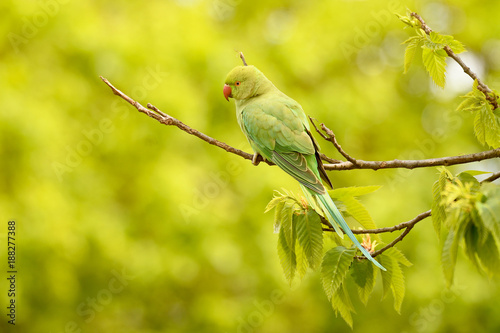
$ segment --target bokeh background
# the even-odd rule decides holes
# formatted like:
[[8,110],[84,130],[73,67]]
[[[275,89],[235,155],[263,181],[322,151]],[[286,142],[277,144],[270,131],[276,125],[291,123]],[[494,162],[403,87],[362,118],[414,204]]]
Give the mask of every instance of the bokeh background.
[[[241,149],[251,151],[235,121],[234,105],[223,100],[222,87],[227,72],[240,63],[237,51],[243,51],[249,63],[258,66],[279,88],[302,104],[307,113],[332,128],[346,152],[366,160],[431,158],[487,150],[474,139],[470,115],[452,112],[473,81],[450,63],[447,89],[436,89],[418,62],[403,76],[403,41],[411,34],[392,12],[404,13],[407,7],[419,12],[435,30],[454,35],[468,47],[464,59],[492,88],[500,87],[500,26],[494,13],[500,11],[499,1],[480,6],[474,1],[249,1],[235,0],[137,1],[3,0],[0,5],[0,217],[1,263],[0,302],[2,310],[0,332],[13,328],[7,324],[6,233],[9,219],[17,222],[17,332],[350,332],[350,328],[334,313],[323,292],[317,271],[308,273],[302,282],[289,288],[279,266],[271,214],[262,212],[276,189],[298,190],[296,183],[277,168],[264,165],[253,167],[251,163],[141,114],[112,94],[99,78],[100,74],[144,105],[148,102],[199,130]],[[394,311],[391,296],[383,300],[380,280],[367,306],[355,301],[354,332],[498,332],[500,328],[499,285],[474,270],[463,256],[459,256],[454,289],[446,291],[439,260],[439,244],[430,219],[420,222],[399,247],[415,265],[405,269],[407,292],[400,315]],[[406,221],[431,207],[431,186],[437,175],[436,168],[412,170],[344,171],[329,173],[335,186],[382,185],[381,190],[362,198],[378,226],[389,226]],[[498,160],[451,168],[454,173],[467,169],[499,170]],[[331,157],[341,158],[331,145],[321,141],[323,151]],[[388,243],[397,235],[381,236]]]

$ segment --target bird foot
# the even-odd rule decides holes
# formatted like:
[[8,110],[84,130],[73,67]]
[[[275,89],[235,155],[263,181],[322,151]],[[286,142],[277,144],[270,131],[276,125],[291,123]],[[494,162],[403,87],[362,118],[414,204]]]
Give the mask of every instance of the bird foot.
[[255,152],[252,159],[252,163],[254,166],[258,166],[260,162],[264,160],[262,156],[260,154],[256,153]]

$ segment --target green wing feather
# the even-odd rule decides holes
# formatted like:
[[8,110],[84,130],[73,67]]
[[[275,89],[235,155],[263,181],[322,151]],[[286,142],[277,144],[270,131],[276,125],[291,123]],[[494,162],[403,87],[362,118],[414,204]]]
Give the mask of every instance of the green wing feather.
[[241,113],[241,126],[251,143],[253,148],[266,159],[276,164],[306,187],[320,194],[327,193],[320,179],[316,154],[317,147],[311,139],[305,117],[299,117],[303,112],[297,104],[296,111],[289,107],[293,103],[283,103],[283,100],[267,100],[263,103],[253,103],[245,107]]

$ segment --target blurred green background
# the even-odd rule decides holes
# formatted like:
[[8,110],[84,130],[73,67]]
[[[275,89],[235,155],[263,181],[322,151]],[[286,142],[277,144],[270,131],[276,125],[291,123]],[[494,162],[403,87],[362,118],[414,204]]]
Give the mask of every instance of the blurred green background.
[[[493,88],[500,87],[500,26],[494,14],[500,11],[499,1],[480,6],[474,1],[261,1],[223,0],[151,1],[145,2],[44,0],[38,1],[4,1],[0,5],[0,102],[0,226],[2,276],[0,280],[1,332],[13,327],[7,324],[6,236],[8,220],[17,222],[17,332],[348,332],[352,330],[334,313],[322,290],[318,272],[310,272],[300,284],[290,288],[283,277],[276,252],[276,236],[272,231],[272,214],[262,213],[274,190],[282,188],[299,191],[294,181],[274,166],[253,167],[250,162],[209,145],[177,129],[159,124],[120,100],[99,78],[100,74],[144,105],[149,102],[200,131],[247,151],[251,151],[235,121],[234,104],[225,102],[221,89],[227,72],[241,62],[236,51],[243,51],[249,64],[256,65],[283,91],[301,103],[307,113],[328,125],[336,134],[344,149],[354,156],[366,160],[431,158],[486,150],[474,138],[470,116],[452,112],[473,81],[453,65],[448,70],[448,87],[444,90],[436,88],[418,63],[403,76],[403,42],[411,33],[392,13],[404,13],[407,7],[419,12],[435,30],[454,35],[469,48],[463,59]],[[354,332],[499,332],[500,326],[499,292],[497,284],[477,272],[459,255],[455,288],[446,292],[439,259],[439,244],[430,219],[420,222],[399,247],[415,265],[405,270],[407,291],[400,316],[394,311],[391,296],[381,302],[382,288],[379,280],[367,307],[355,302]],[[438,171],[432,169],[329,172],[335,186],[384,185],[377,192],[362,199],[379,226],[389,226],[406,221],[431,207],[431,188]],[[499,170],[498,160],[451,168],[453,172],[470,169]],[[334,158],[341,158],[332,146],[322,141],[323,152]],[[388,243],[396,234],[381,236]]]

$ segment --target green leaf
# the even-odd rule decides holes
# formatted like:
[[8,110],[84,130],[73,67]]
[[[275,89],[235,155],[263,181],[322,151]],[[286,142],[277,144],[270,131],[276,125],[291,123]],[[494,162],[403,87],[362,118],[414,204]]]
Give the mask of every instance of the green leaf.
[[399,264],[394,262],[393,266],[393,270],[391,282],[391,289],[393,294],[394,300],[394,308],[400,315],[402,302],[404,298],[405,292],[405,286],[403,273]]
[[283,234],[288,244],[294,243],[294,239],[295,235],[292,220],[293,215],[294,211],[294,202],[286,201],[281,211],[279,216],[280,224],[280,234]]
[[486,240],[483,244],[477,248],[477,255],[485,271],[491,276],[499,274],[500,270],[500,265],[499,250],[496,242],[494,238],[491,233],[488,233]]
[[497,211],[500,207],[500,203],[497,199],[496,207],[492,205],[490,201],[494,200],[489,200],[485,203],[479,201],[475,203],[475,208],[476,208],[484,226],[494,235],[496,239],[500,239],[500,231],[499,224],[500,212]]
[[[375,229],[376,226],[373,220],[368,211],[360,201],[356,199],[356,197],[374,192],[380,188],[380,186],[366,186],[364,187],[354,187],[340,188],[329,191],[329,193],[333,200],[342,202],[342,205],[338,205],[339,209],[343,207],[346,214],[351,216],[357,221],[366,229]],[[375,239],[379,238],[375,235]]]
[[422,57],[423,63],[426,69],[433,80],[438,87],[444,88],[445,84],[446,60],[446,54],[443,50],[437,49],[433,49],[426,47],[423,48]]
[[375,284],[376,278],[376,274],[377,270],[375,270],[373,265],[370,261],[366,260],[357,260],[353,262],[351,275],[353,279],[358,287],[358,293],[361,301],[366,305],[368,301],[369,296],[372,292]]
[[437,50],[444,49],[445,46],[448,46],[454,53],[458,54],[464,52],[466,50],[462,43],[454,39],[454,37],[449,35],[441,35],[433,31],[432,31],[425,42],[425,47],[429,48],[433,50]]
[[281,194],[281,193],[278,192],[276,193],[280,195],[275,195],[270,201],[267,205],[265,209],[264,213],[266,213],[277,206],[278,204],[283,203],[285,199]]
[[412,20],[413,19],[407,16],[403,16],[399,14],[395,13],[396,16],[404,23],[411,27],[414,27],[414,25]]
[[413,265],[398,248],[394,247],[393,247],[391,248],[390,248],[384,252],[385,255],[390,257],[396,260],[396,262],[400,263],[405,266],[408,267]]
[[332,296],[336,293],[346,276],[355,254],[357,248],[350,248],[348,249],[342,246],[338,246],[331,249],[325,253],[321,267],[321,276],[324,290],[329,300],[331,300]]
[[293,280],[297,266],[297,260],[295,250],[296,234],[292,219],[293,209],[293,203],[287,202],[282,211],[281,225],[280,227],[278,239],[278,254],[283,271],[286,278],[289,282],[291,284]]
[[404,298],[405,292],[404,276],[399,263],[400,262],[406,266],[412,265],[399,250],[395,248],[390,248],[378,257],[381,263],[387,270],[386,272],[382,271],[382,276],[384,293],[383,295],[384,299],[387,295],[389,290],[391,290],[394,298],[394,307],[397,312],[400,313],[402,302]]
[[278,241],[278,254],[283,271],[286,278],[290,284],[291,284],[295,275],[296,268],[297,266],[295,250],[295,244],[289,244],[287,241],[282,228],[280,230]]
[[423,37],[417,36],[413,36],[406,40],[404,43],[408,44],[405,50],[404,61],[404,74],[406,74],[414,58],[416,52],[419,47],[422,43],[424,39]]
[[394,270],[393,266],[395,262],[389,257],[385,256],[382,254],[377,257],[377,259],[379,259],[380,264],[386,268],[386,271],[381,271],[382,275],[383,290],[383,294],[382,299],[384,299],[388,294],[391,289],[392,279],[393,274]]
[[475,207],[480,217],[485,228],[490,231],[497,242],[500,242],[500,186],[490,183],[481,183],[481,189],[482,195],[479,200],[475,202]]
[[433,193],[433,198],[431,215],[435,231],[439,237],[440,236],[441,228],[442,223],[445,221],[446,215],[444,207],[441,204],[442,198],[441,194],[443,190],[440,180],[437,180],[433,185],[432,189]]
[[443,36],[442,36],[437,33],[433,31],[427,37],[424,41],[424,48],[426,48],[434,51],[441,50],[443,49],[445,45],[443,44],[444,40]]
[[465,46],[459,41],[454,39],[450,41],[447,44],[454,53],[459,54],[465,52],[466,50]]
[[469,219],[470,222],[467,222],[465,227],[464,234],[465,253],[471,262],[475,265],[478,270],[480,269],[479,262],[477,261],[476,254],[479,246],[479,242],[480,234],[478,227]]
[[478,110],[474,119],[474,128],[475,134],[481,144],[490,146],[494,148],[500,147],[500,120],[498,116],[494,114],[489,104],[484,102]]
[[434,228],[439,238],[440,234],[442,225],[447,219],[445,207],[442,203],[443,201],[443,192],[445,189],[447,182],[452,180],[454,178],[452,174],[444,167],[439,167],[440,174],[437,181],[433,185],[432,189],[433,191],[433,195],[432,212],[431,216],[433,221]]
[[323,249],[323,231],[319,215],[314,210],[310,210],[303,214],[299,214],[294,216],[296,222],[295,223],[298,244],[302,249],[307,259],[308,264],[311,269],[315,269],[321,261]]
[[476,111],[480,108],[482,103],[483,103],[482,99],[475,96],[474,95],[474,94],[470,92],[464,96],[460,96],[465,99],[460,103],[456,110],[460,112],[465,111]]
[[300,279],[304,279],[303,278],[307,272],[307,268],[309,267],[307,255],[305,253],[302,247],[301,247],[296,244],[295,250],[296,258],[296,269]]
[[330,196],[339,200],[342,200],[342,198],[349,197],[356,197],[368,194],[374,192],[382,187],[380,186],[373,185],[371,186],[357,186],[338,188],[329,191]]
[[481,144],[490,146],[494,148],[500,147],[500,115],[496,113],[498,109],[493,111],[483,92],[478,89],[478,81],[474,80],[472,91],[461,97],[465,98],[456,109],[459,111],[465,111],[476,112],[474,120],[474,131],[476,136]]
[[280,200],[282,201],[277,202],[274,208],[275,208],[274,223],[274,233],[278,233],[280,228],[281,223],[282,211],[285,205],[285,200]]
[[464,174],[468,174],[472,176],[482,175],[486,174],[490,174],[493,172],[489,171],[473,170],[467,170],[462,172],[458,175]]
[[[463,184],[470,183],[471,185],[471,189],[469,190],[473,193],[477,192],[480,188],[480,184],[479,182],[473,175],[474,172],[465,171],[460,173],[455,177],[458,178]],[[479,174],[479,172],[476,173]]]
[[333,294],[331,301],[332,306],[335,311],[336,316],[339,312],[341,316],[352,329],[353,325],[353,322],[351,313],[355,311],[348,293],[346,289],[344,283],[339,287],[337,292]]
[[455,233],[452,228],[448,233],[445,241],[442,248],[441,259],[443,271],[448,288],[453,284],[454,272],[458,247],[458,240]]

